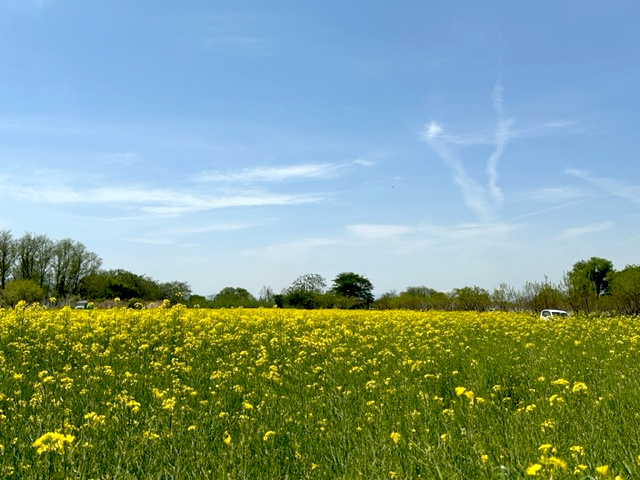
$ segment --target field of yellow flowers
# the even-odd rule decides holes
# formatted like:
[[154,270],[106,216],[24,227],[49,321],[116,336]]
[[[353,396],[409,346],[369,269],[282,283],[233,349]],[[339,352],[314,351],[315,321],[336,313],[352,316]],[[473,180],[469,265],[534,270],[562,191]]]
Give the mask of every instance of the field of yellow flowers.
[[391,479],[640,478],[640,322],[635,318],[571,318],[548,322],[526,314],[386,311],[305,311],[274,309],[189,310],[180,305],[156,309],[50,310],[20,304],[13,310],[0,310],[0,478],[29,479],[221,479],[346,478]]

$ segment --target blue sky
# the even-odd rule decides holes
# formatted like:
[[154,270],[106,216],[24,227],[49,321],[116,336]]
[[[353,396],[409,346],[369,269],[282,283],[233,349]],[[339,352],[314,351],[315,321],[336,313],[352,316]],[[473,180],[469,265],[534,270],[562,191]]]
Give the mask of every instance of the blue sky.
[[0,0],[0,228],[80,241],[102,257],[104,268],[124,268],[160,281],[188,281],[196,294],[211,295],[228,286],[241,286],[256,294],[266,284],[279,291],[303,273],[319,273],[330,282],[341,271],[354,271],[370,278],[377,294],[422,284],[443,291],[474,284],[490,290],[504,282],[520,289],[526,281],[559,281],[576,261],[595,256],[609,258],[617,269],[640,262],[640,183],[638,119],[640,115],[640,4],[633,1],[369,1],[365,2],[233,1],[159,1]]

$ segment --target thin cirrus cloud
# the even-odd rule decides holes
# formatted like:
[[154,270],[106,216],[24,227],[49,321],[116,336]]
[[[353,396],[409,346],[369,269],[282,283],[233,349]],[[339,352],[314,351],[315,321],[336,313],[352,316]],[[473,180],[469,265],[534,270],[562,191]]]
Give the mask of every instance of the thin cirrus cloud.
[[217,195],[197,195],[173,189],[155,188],[147,188],[143,186],[108,187],[96,187],[89,189],[81,189],[58,184],[54,186],[40,185],[21,185],[6,181],[1,183],[3,194],[11,198],[44,204],[70,205],[77,204],[119,208],[129,211],[138,211],[147,215],[164,216],[173,216],[210,210],[238,207],[248,207],[290,205],[321,202],[322,197],[312,194],[285,194],[267,193]]
[[579,189],[573,186],[552,186],[530,191],[521,195],[521,199],[539,202],[554,203],[552,204],[563,202],[573,202],[580,199],[584,199],[590,196],[587,192],[582,189]]
[[422,237],[426,236],[432,239],[442,239],[446,240],[479,237],[491,237],[505,234],[513,230],[515,226],[502,223],[465,223],[452,226],[430,225],[409,225],[387,224],[355,224],[346,226],[347,231],[356,237],[362,240],[373,241],[382,241],[397,240],[411,236],[413,234],[417,234]]
[[[270,245],[263,248],[246,250],[241,254],[246,257],[258,257],[263,258],[267,257],[276,258],[280,258],[290,260],[303,257],[312,251],[317,250],[328,249],[336,247],[344,247],[350,245],[350,242],[343,239],[329,238],[321,238],[313,237],[311,238],[305,238],[291,242]],[[293,251],[297,255],[291,255]]]
[[[225,171],[210,171],[202,172],[197,179],[204,182],[279,182],[291,180],[308,179],[325,179],[334,177],[342,170],[348,167],[350,164],[324,163],[317,163],[313,164],[305,164],[265,167],[246,168],[237,170]],[[370,166],[362,160],[357,160],[352,164],[365,165]]]
[[401,225],[367,224],[346,225],[346,230],[358,238],[370,240],[387,240],[396,239],[402,236],[406,235],[415,231],[415,227]]
[[501,84],[496,84],[492,93],[492,103],[497,116],[497,121],[493,138],[490,142],[494,148],[487,161],[486,169],[487,177],[486,187],[468,174],[462,162],[452,151],[448,144],[468,145],[488,142],[483,136],[471,135],[453,136],[444,132],[444,128],[439,123],[432,121],[426,126],[422,137],[446,164],[452,170],[454,182],[462,191],[465,204],[484,222],[490,221],[496,207],[502,203],[504,196],[498,184],[499,175],[498,164],[506,148],[511,137],[511,127],[514,120],[506,117],[503,106],[503,88]]
[[601,231],[609,230],[615,227],[615,223],[611,221],[603,221],[605,222],[594,223],[585,225],[578,227],[574,227],[565,229],[563,233],[565,237],[574,237],[589,234],[595,233]]
[[186,237],[191,238],[195,236],[216,232],[220,233],[244,230],[256,227],[260,225],[253,223],[217,223],[201,226],[184,226],[179,228],[163,229],[152,232],[142,236],[134,237],[127,239],[133,243],[137,243],[155,245],[175,245],[182,239]]
[[609,195],[625,199],[636,204],[640,204],[640,187],[636,185],[630,185],[615,179],[604,177],[596,177],[583,170],[575,169],[566,169],[565,173],[580,179],[595,187]]

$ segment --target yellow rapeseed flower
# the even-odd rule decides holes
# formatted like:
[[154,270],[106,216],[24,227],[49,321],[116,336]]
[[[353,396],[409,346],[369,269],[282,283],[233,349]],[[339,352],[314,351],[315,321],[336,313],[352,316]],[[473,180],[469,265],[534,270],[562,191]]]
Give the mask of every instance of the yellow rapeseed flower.
[[609,472],[609,465],[603,465],[596,467],[595,470],[597,473],[603,477],[607,477]]
[[462,396],[465,392],[467,389],[464,387],[460,386],[455,388],[455,392],[457,396]]
[[139,411],[141,404],[138,402],[134,400],[128,400],[125,405],[129,408],[130,408],[133,413],[137,413]]
[[547,429],[555,429],[555,422],[551,419],[547,419],[541,424],[541,428],[543,432]]
[[160,435],[156,433],[149,431],[145,430],[144,432],[143,430],[143,438],[149,440],[155,440],[160,438]]
[[564,403],[564,399],[562,396],[555,394],[549,398],[549,404],[552,405],[560,405]]
[[572,454],[576,455],[580,455],[580,456],[584,455],[585,451],[583,447],[581,446],[575,445],[577,446],[573,446],[569,449]]
[[176,400],[175,397],[171,397],[163,400],[161,409],[165,410],[170,411],[170,412],[174,410],[176,404]]
[[526,475],[531,476],[536,476],[542,468],[542,465],[541,465],[537,463],[531,465],[525,470]]
[[566,462],[565,462],[559,458],[554,456],[550,456],[547,462],[555,468],[560,468],[564,470],[568,467],[567,466]]
[[223,441],[226,445],[230,445],[231,443],[231,435],[226,431],[225,430],[223,437]]
[[97,426],[105,423],[105,415],[99,415],[95,412],[92,411],[84,415],[84,419],[87,423],[85,424],[91,427],[95,427]]
[[47,452],[52,452],[60,454],[64,453],[65,444],[71,444],[75,439],[75,437],[71,435],[66,435],[55,432],[48,432],[39,437],[32,445],[32,446],[36,448],[37,454],[41,454]]
[[580,464],[576,466],[573,473],[576,475],[578,475],[582,473],[588,469],[587,465],[581,464]]
[[394,443],[395,444],[397,445],[399,442],[401,438],[401,434],[397,432],[391,432],[390,437]]
[[272,438],[276,435],[276,432],[270,430],[265,433],[263,437],[263,441],[265,441],[265,442]]
[[587,393],[588,389],[587,385],[583,382],[575,382],[571,390],[572,393]]
[[544,455],[545,455],[553,448],[551,444],[543,444],[537,449]]

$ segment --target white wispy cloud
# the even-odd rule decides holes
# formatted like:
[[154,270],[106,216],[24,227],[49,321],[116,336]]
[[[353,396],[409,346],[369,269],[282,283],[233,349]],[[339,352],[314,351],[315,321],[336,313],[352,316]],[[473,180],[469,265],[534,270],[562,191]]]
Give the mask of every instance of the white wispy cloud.
[[72,205],[97,205],[105,207],[114,207],[129,211],[137,211],[148,215],[161,216],[175,216],[189,213],[237,207],[279,206],[321,202],[323,197],[313,194],[284,194],[265,192],[256,192],[248,194],[233,194],[215,195],[197,194],[169,188],[151,188],[139,185],[104,187],[79,187],[61,184],[60,182],[50,184],[41,180],[37,183],[27,184],[8,177],[0,178],[0,195],[32,203]]
[[640,186],[628,184],[619,180],[605,177],[597,177],[583,170],[577,169],[566,169],[565,173],[580,179],[594,186],[608,195],[625,199],[636,204],[640,204]]
[[460,239],[476,237],[488,237],[505,234],[515,229],[515,226],[504,223],[463,223],[451,226],[428,224],[407,225],[403,224],[354,224],[345,226],[348,232],[359,239],[370,241],[378,241],[399,240],[403,238],[416,237],[445,240]]
[[344,232],[333,237],[312,237],[302,238],[294,241],[269,245],[263,248],[247,250],[243,252],[244,256],[264,258],[275,258],[303,263],[311,257],[320,258],[324,256],[346,255],[350,252],[373,246],[375,248],[383,244],[388,253],[392,248],[395,254],[422,251],[428,248],[465,248],[488,244],[495,245],[495,241],[501,241],[517,227],[501,223],[479,224],[461,224],[450,226],[443,225],[407,224],[355,224],[345,225]]
[[367,167],[372,167],[376,165],[377,163],[374,161],[363,159],[357,159],[352,162],[353,164],[362,166]]
[[346,229],[352,234],[357,237],[368,240],[386,240],[395,239],[414,231],[414,227],[402,225],[391,225],[369,224],[355,224],[353,225],[347,225]]
[[493,216],[494,210],[503,201],[503,194],[498,184],[498,163],[503,155],[511,136],[510,131],[513,121],[505,116],[503,105],[503,88],[501,84],[496,84],[492,94],[493,106],[497,116],[497,122],[493,138],[491,142],[494,148],[487,162],[486,170],[488,179],[486,189],[482,184],[467,174],[462,162],[449,147],[449,144],[462,145],[468,145],[482,143],[488,143],[483,135],[451,135],[446,133],[441,125],[433,121],[426,125],[423,138],[445,162],[453,172],[454,182],[461,188],[465,204],[483,221],[489,221]]
[[361,159],[357,159],[347,163],[315,163],[301,164],[246,168],[236,170],[218,171],[207,171],[199,173],[198,180],[204,182],[277,182],[302,179],[324,179],[333,178],[349,168],[355,166],[371,167],[375,165],[375,162]]
[[174,245],[178,243],[183,243],[181,239],[187,238],[191,239],[195,236],[203,235],[209,233],[222,233],[250,229],[259,225],[251,223],[215,223],[211,224],[198,226],[183,226],[174,228],[162,229],[147,232],[145,235],[129,238],[129,242],[157,245]]
[[319,164],[305,164],[267,167],[245,168],[237,170],[221,172],[222,171],[212,171],[202,172],[199,176],[199,181],[218,182],[274,182],[298,179],[320,179],[334,177],[338,171],[345,168],[345,164],[321,163]]
[[[337,238],[330,238],[313,237],[309,238],[305,238],[290,242],[270,245],[264,248],[258,249],[248,249],[241,254],[246,257],[274,257],[289,260],[301,258],[313,251],[336,247],[344,247],[352,243],[346,240]],[[293,251],[296,255],[291,255]]]
[[615,227],[615,223],[612,221],[603,221],[605,222],[593,223],[589,224],[578,227],[573,227],[565,229],[563,233],[564,237],[572,237],[595,233],[600,231],[609,230]]
[[555,203],[572,201],[589,197],[589,194],[583,189],[572,186],[551,186],[526,192],[520,195],[520,198],[533,201],[540,202]]
[[[582,134],[593,132],[594,127],[585,125],[577,120],[561,120],[542,122],[536,124],[521,126],[516,129],[514,119],[504,118],[502,128],[508,125],[508,141],[523,139],[551,136],[561,134]],[[455,133],[442,130],[438,136],[449,144],[463,147],[468,146],[495,146],[496,142],[496,134],[500,123],[492,133],[488,132],[481,133],[477,132],[471,133]]]
[[522,139],[556,135],[557,134],[584,134],[594,130],[593,126],[586,125],[582,122],[575,119],[560,119],[556,120],[546,121],[511,129],[511,134],[512,138]]

